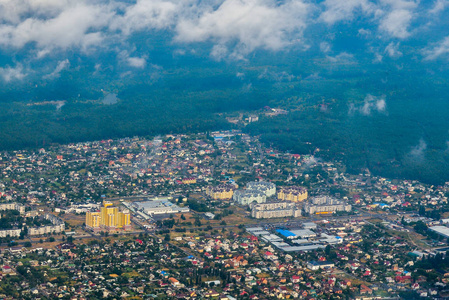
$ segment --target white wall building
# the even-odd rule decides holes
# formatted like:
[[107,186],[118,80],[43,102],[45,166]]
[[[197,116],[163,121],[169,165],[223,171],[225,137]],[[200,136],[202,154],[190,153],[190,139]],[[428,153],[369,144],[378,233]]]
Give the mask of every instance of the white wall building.
[[18,210],[20,213],[21,214],[25,213],[25,206],[14,202],[10,202],[12,203],[1,203],[0,206],[0,211],[7,210]]
[[311,198],[309,202],[304,205],[304,211],[309,214],[333,213],[340,211],[350,212],[352,210],[352,206],[336,199],[328,196],[320,196]]
[[32,236],[41,235],[52,233],[60,233],[64,231],[65,231],[65,225],[64,221],[55,216],[51,214],[46,214],[44,218],[50,221],[51,221],[52,225],[46,225],[38,227],[32,227],[28,228],[28,235]]
[[21,232],[21,229],[10,229],[6,230],[0,230],[0,236],[1,238],[8,237],[19,237]]
[[276,186],[274,183],[262,181],[253,181],[255,182],[250,182],[246,185],[246,189],[249,190],[255,190],[261,192],[262,192],[268,197],[274,196],[276,193]]
[[242,205],[247,205],[253,203],[262,203],[266,202],[266,196],[263,192],[255,190],[236,190],[233,195],[233,200],[238,203]]
[[252,209],[251,214],[252,217],[257,219],[266,218],[274,218],[293,217],[297,217],[301,216],[301,209],[294,204],[296,203],[288,202],[278,202],[276,203],[270,203],[256,204],[252,205]]

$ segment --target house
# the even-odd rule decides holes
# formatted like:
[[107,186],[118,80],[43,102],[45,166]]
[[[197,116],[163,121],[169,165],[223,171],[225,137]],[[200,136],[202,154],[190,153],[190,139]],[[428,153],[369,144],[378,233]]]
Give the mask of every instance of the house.
[[204,295],[206,298],[219,297],[220,295],[219,293],[214,290],[210,290],[206,292],[205,291]]
[[294,283],[299,283],[301,279],[301,277],[297,275],[293,275],[291,279],[291,282]]
[[311,261],[307,263],[307,268],[313,271],[315,271],[319,269],[325,269],[332,268],[336,265],[332,262],[326,261]]
[[360,287],[360,294],[372,294],[373,290],[372,292],[372,289],[363,284]]
[[171,285],[174,287],[180,286],[180,282],[176,279],[172,277],[170,277],[169,280]]

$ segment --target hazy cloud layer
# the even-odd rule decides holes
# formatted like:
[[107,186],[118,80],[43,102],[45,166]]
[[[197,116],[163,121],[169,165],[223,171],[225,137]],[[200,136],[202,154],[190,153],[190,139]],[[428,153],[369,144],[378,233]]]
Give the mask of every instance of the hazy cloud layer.
[[[131,38],[135,33],[144,32],[150,37],[152,32],[163,31],[174,43],[194,48],[196,43],[211,42],[210,57],[217,60],[229,58],[245,60],[248,54],[260,49],[274,52],[287,50],[298,44],[304,49],[309,49],[311,44],[319,45],[320,51],[325,54],[333,49],[331,40],[319,40],[323,37],[305,38],[305,30],[320,23],[330,27],[351,23],[361,19],[366,21],[372,28],[358,28],[360,38],[381,40],[385,45],[385,54],[396,58],[402,55],[398,41],[413,38],[414,32],[413,21],[420,18],[430,25],[444,16],[449,7],[447,0],[436,0],[425,9],[419,0],[327,0],[323,2],[306,0],[214,0],[210,1],[190,0],[136,0],[132,1],[118,0],[0,0],[0,49],[13,52],[26,49],[38,59],[63,51],[81,51],[88,54],[111,45],[118,47],[117,54],[132,47]],[[433,40],[423,52],[428,60],[437,58],[448,52],[448,38],[436,44]],[[138,55],[129,57],[128,66],[135,68],[144,68],[148,62],[146,57]],[[151,38],[147,43],[151,46]]]

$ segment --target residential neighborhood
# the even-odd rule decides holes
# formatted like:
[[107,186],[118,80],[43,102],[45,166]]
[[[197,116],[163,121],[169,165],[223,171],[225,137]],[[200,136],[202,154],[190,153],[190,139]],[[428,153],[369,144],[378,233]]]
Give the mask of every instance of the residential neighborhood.
[[53,146],[47,148],[0,153],[0,214],[1,264],[0,299],[324,299],[442,299],[449,296],[449,255],[448,239],[449,207],[447,199],[449,186],[429,186],[416,181],[396,180],[374,176],[368,170],[356,175],[347,173],[340,162],[326,162],[314,156],[285,153],[263,146],[256,138],[235,130],[191,135],[170,135],[149,139],[135,138]]

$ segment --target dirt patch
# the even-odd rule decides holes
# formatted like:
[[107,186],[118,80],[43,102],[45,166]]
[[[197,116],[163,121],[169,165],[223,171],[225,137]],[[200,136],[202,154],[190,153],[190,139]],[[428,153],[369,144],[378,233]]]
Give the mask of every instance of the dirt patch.
[[86,217],[85,215],[78,215],[69,213],[67,214],[62,214],[60,217],[62,220],[69,224],[70,227],[80,227],[85,223]]

